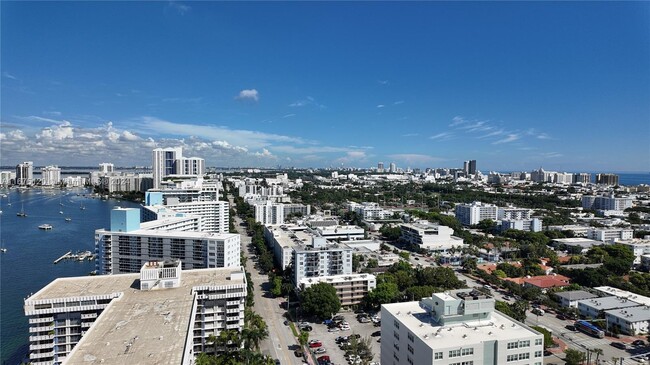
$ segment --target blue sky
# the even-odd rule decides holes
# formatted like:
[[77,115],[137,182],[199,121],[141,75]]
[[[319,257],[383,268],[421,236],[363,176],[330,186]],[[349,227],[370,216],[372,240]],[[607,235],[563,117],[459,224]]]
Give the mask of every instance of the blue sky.
[[463,160],[478,159],[478,170],[529,170],[543,166],[546,170],[583,171],[650,171],[650,2],[457,2],[361,2],[263,2],[1,2],[1,165],[12,165],[23,160],[33,160],[36,164],[89,165],[105,161],[123,165],[151,165],[151,148],[183,145],[186,155],[204,157],[208,166],[342,166],[367,167],[394,162],[401,167],[459,167]]

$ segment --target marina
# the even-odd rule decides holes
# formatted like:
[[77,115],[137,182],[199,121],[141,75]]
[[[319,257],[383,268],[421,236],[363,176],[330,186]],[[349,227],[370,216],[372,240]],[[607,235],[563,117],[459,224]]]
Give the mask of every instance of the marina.
[[96,255],[90,251],[79,251],[76,253],[71,252],[73,251],[68,251],[63,255],[55,260],[54,261],[53,263],[56,264],[64,260],[85,261],[93,261],[96,257]]

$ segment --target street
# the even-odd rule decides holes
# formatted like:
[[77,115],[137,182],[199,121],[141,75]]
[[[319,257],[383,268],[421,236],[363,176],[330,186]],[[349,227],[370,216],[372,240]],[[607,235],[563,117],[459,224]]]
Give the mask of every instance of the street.
[[[297,348],[297,342],[289,326],[285,326],[283,323],[285,319],[283,315],[285,311],[279,306],[281,299],[265,296],[265,289],[268,284],[268,276],[260,274],[259,270],[255,268],[255,255],[253,251],[248,252],[251,245],[251,238],[246,233],[245,229],[241,225],[243,221],[237,216],[230,218],[234,219],[236,229],[241,236],[241,250],[248,259],[246,265],[246,271],[250,273],[254,289],[254,303],[253,310],[263,317],[268,326],[269,337],[260,343],[260,352],[269,355],[275,359],[279,359],[282,364],[294,364],[299,365],[303,364],[302,358],[296,358],[293,353],[294,347]],[[230,205],[234,208],[235,205],[231,196],[229,196]]]

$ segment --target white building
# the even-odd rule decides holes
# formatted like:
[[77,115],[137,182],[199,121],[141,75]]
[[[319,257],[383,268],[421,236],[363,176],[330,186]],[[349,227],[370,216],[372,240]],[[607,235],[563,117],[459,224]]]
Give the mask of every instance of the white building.
[[219,201],[219,193],[222,189],[221,183],[209,183],[200,178],[195,181],[185,181],[173,187],[167,187],[163,189],[149,189],[145,194],[145,205],[174,205],[180,203],[203,201]]
[[97,269],[100,274],[136,273],[145,262],[172,259],[178,259],[183,261],[183,269],[234,267],[240,267],[240,234],[222,234],[184,230],[178,229],[192,229],[198,218],[193,216],[173,218],[168,220],[154,221],[140,224],[140,213],[138,209],[132,208],[116,208],[111,211],[111,225],[110,230],[100,229],[95,231],[95,244],[97,255]]
[[555,293],[555,296],[559,299],[561,307],[570,308],[577,308],[579,300],[583,300],[597,298],[597,295],[585,291],[579,290],[574,291],[564,291]]
[[[211,269],[180,271],[180,262],[157,261],[144,263],[139,274],[61,278],[55,280],[24,301],[24,311],[29,320],[30,364],[82,364],[94,359],[109,364],[193,364],[196,356],[203,352],[213,352],[213,346],[207,342],[210,335],[217,336],[226,329],[242,330],[244,323],[244,311],[247,288],[246,279],[242,268]],[[132,285],[140,280],[139,290]]]
[[322,276],[347,275],[352,274],[352,255],[353,249],[343,245],[332,244],[328,244],[326,239],[322,237],[312,237],[311,245],[303,244],[298,244],[293,248],[294,284],[298,285],[304,278],[310,278]]
[[66,177],[62,179],[62,183],[67,187],[83,187],[86,185],[87,181],[88,180],[84,177],[80,176],[66,176]]
[[8,186],[12,184],[12,182],[16,180],[16,172],[14,171],[0,171],[0,185],[4,186]]
[[27,161],[22,163],[21,163],[16,166],[16,171],[15,184],[22,186],[29,186],[33,185],[34,181],[33,174],[33,161]]
[[41,169],[41,186],[53,186],[61,183],[61,169],[57,166],[46,166]]
[[454,247],[463,246],[463,239],[451,236],[454,232],[452,228],[445,226],[435,224],[428,222],[423,221],[410,224],[400,224],[401,234],[401,240],[411,244],[417,245],[427,250],[438,251],[445,251]]
[[424,364],[461,365],[543,364],[543,335],[529,327],[502,314],[494,309],[494,299],[478,291],[469,289],[463,289],[445,293],[435,293],[429,298],[424,298],[419,302],[412,302],[385,304],[381,306],[381,365],[420,365]]
[[510,207],[506,207],[504,208],[498,208],[498,214],[497,219],[502,220],[531,220],[532,211],[531,209]]
[[334,225],[332,226],[322,226],[314,228],[314,232],[318,235],[325,238],[329,240],[335,240],[339,239],[346,240],[350,240],[365,239],[365,232],[363,228],[357,226],[345,225]]
[[648,333],[650,318],[650,307],[646,306],[637,306],[628,308],[605,311],[605,317],[608,330],[633,336],[644,334]]
[[646,239],[647,240],[639,239],[632,239],[630,240],[620,240],[616,243],[629,247],[632,251],[634,253],[635,259],[633,263],[635,265],[641,265],[641,258],[643,255],[650,254],[650,240]]
[[503,231],[510,229],[520,230],[525,231],[538,232],[542,231],[542,221],[538,218],[533,218],[531,219],[523,219],[519,220],[509,219],[505,219],[500,221],[500,229]]
[[609,296],[607,297],[603,297],[581,300],[577,302],[577,307],[580,315],[589,318],[597,318],[602,313],[610,310],[627,308],[639,306],[639,304],[627,299],[614,296]]
[[392,218],[393,212],[389,210],[385,210],[379,206],[379,204],[372,202],[363,202],[359,204],[355,202],[348,202],[348,210],[356,213],[364,220],[373,220],[377,219],[380,220]]
[[112,173],[103,174],[99,173],[99,181],[98,185],[110,193],[119,192],[145,192],[153,186],[153,179],[151,174],[144,174],[120,172],[114,172]]
[[610,243],[614,243],[623,240],[633,240],[633,229],[611,228],[590,228],[587,232],[587,238],[590,239]]
[[348,275],[339,275],[304,278],[299,282],[299,289],[303,290],[313,285],[320,283],[326,283],[332,285],[336,290],[338,296],[343,307],[347,307],[360,304],[368,292],[376,288],[376,276],[369,274],[350,274]]
[[169,216],[170,212],[183,213],[200,217],[201,221],[200,230],[205,232],[220,233],[229,233],[229,203],[222,201],[197,201],[165,205],[155,205],[142,207],[141,217],[143,222],[146,222],[159,219],[161,216],[157,208],[164,207],[164,214]]
[[192,176],[199,177],[205,175],[205,166],[203,158],[194,157],[188,158],[182,156],[182,147],[174,148],[158,148],[153,150],[153,189],[159,189],[162,185],[162,181],[165,177],[172,176]]
[[114,172],[114,164],[112,163],[100,163],[99,166],[99,172],[102,173],[110,173]]
[[265,203],[261,203],[253,205],[255,212],[255,220],[263,225],[279,225],[284,224],[284,204],[280,203],[272,203],[270,200]]
[[631,208],[633,200],[630,198],[617,198],[612,194],[608,195],[596,196],[590,196],[592,195],[582,197],[582,207],[585,209],[604,210],[619,211],[623,211],[628,208]]
[[455,214],[460,223],[464,225],[477,225],[481,220],[489,219],[496,221],[498,217],[498,207],[491,204],[485,204],[477,201],[470,204],[458,204],[455,208]]

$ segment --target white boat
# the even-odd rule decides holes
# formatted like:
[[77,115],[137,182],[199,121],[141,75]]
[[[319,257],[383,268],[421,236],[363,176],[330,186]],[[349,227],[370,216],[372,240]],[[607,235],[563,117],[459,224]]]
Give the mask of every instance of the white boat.
[[38,228],[44,230],[50,230],[54,227],[52,225],[48,224],[41,224],[43,225],[39,225]]
[[69,218],[65,218],[66,223],[67,222],[69,222],[73,219]]
[[5,253],[7,252],[7,249],[5,248],[0,248],[0,252]]
[[86,209],[83,204],[84,203],[81,203],[80,208],[81,210],[85,210]]
[[24,204],[21,209],[21,211],[16,213],[18,217],[27,217],[26,213],[24,211]]
[[63,214],[64,212],[63,211],[59,211],[59,214]]

